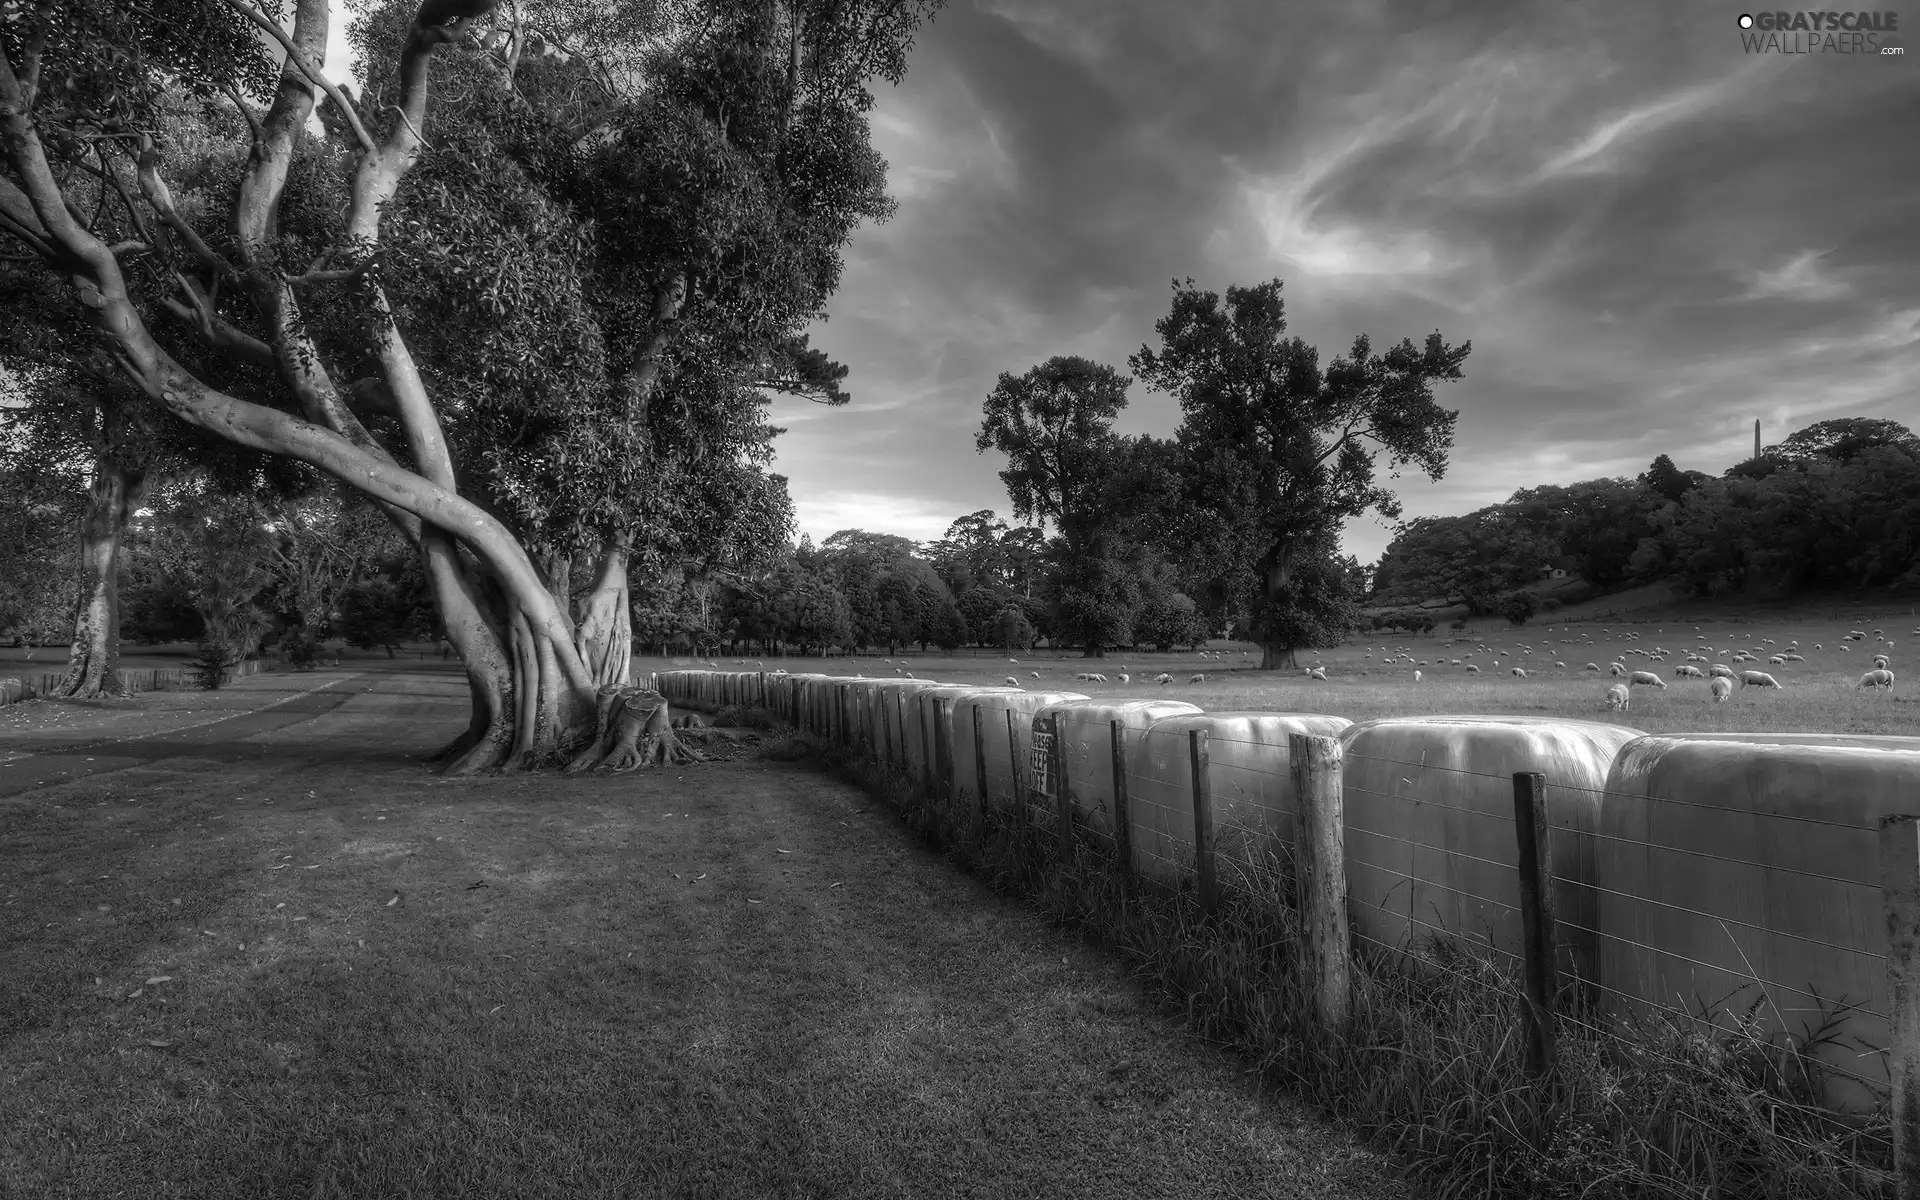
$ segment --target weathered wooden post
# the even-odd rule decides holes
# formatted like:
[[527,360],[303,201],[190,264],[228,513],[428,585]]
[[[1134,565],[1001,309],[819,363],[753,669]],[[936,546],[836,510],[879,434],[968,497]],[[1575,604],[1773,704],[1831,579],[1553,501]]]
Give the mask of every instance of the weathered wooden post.
[[972,707],[972,729],[973,735],[977,800],[983,818],[988,810],[984,737],[981,722],[981,705],[976,702]]
[[1115,719],[1110,721],[1110,733],[1114,804],[1113,817],[1118,862],[1126,888],[1131,892],[1134,881],[1130,810],[1125,760],[1122,721]]
[[1058,852],[1063,862],[1070,856],[1073,844],[1073,814],[1060,720],[1056,716],[1052,722],[1053,734],[1051,740],[1051,766],[1057,790],[1057,809],[1058,819],[1057,830]]
[[951,761],[950,741],[943,735],[946,724],[948,706],[950,702],[947,698],[934,698],[932,717],[933,743],[929,757],[931,779],[930,784],[934,797],[943,809],[951,800]]
[[757,672],[759,705],[763,710],[768,708],[767,676],[765,671]]
[[1553,895],[1553,862],[1545,799],[1546,776],[1539,772],[1517,772],[1513,774],[1514,808],[1517,836],[1519,888],[1529,1035],[1527,1069],[1537,1076],[1550,1072],[1556,1057],[1553,1005],[1558,989],[1555,937],[1556,922]]
[[1886,963],[1890,999],[1889,1058],[1896,1200],[1920,1200],[1920,816],[1902,814],[1882,817],[1880,835],[1880,867],[1888,944]]
[[1206,732],[1195,728],[1188,734],[1192,789],[1193,793],[1196,864],[1200,902],[1203,913],[1210,915],[1216,911],[1218,902],[1213,827],[1208,778],[1209,750]]
[[1345,1033],[1350,1010],[1350,957],[1344,861],[1342,778],[1342,746],[1335,736],[1292,734],[1290,738],[1290,768],[1301,828],[1297,839],[1303,928],[1307,943],[1305,961],[1311,977],[1316,1017],[1329,1033]]
[[1023,776],[1020,765],[1018,750],[1018,742],[1013,710],[1009,708],[1005,713],[1008,734],[1012,795],[1016,813],[1024,819],[1024,814],[1019,812],[1020,798],[1024,793],[1021,783]]

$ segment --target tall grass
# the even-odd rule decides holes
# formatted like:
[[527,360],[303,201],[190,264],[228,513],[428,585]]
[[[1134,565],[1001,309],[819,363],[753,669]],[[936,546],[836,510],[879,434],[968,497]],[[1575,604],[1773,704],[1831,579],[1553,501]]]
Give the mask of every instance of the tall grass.
[[1298,955],[1303,939],[1286,849],[1243,828],[1221,830],[1217,860],[1221,896],[1212,916],[1203,913],[1193,884],[1171,889],[1128,878],[1099,837],[1081,826],[1067,854],[1057,853],[1051,816],[1043,823],[1003,796],[984,809],[973,796],[951,805],[923,796],[914,780],[847,747],[797,732],[768,744],[773,757],[813,759],[892,808],[927,843],[1003,892],[1024,898],[1056,921],[1123,955],[1151,996],[1202,1035],[1245,1052],[1269,1085],[1285,1089],[1351,1124],[1379,1148],[1397,1153],[1419,1191],[1439,1197],[1745,1197],[1790,1200],[1892,1196],[1890,1124],[1885,1105],[1868,1118],[1842,1118],[1819,1105],[1829,1071],[1812,1053],[1832,1031],[1833,1019],[1804,1041],[1769,1037],[1753,1019],[1720,1026],[1674,1013],[1628,1019],[1603,1015],[1570,983],[1557,998],[1557,1057],[1549,1073],[1536,1079],[1527,1069],[1523,993],[1516,965],[1463,938],[1440,934],[1397,953],[1357,946],[1353,959],[1351,1024],[1341,1037],[1317,1024]]

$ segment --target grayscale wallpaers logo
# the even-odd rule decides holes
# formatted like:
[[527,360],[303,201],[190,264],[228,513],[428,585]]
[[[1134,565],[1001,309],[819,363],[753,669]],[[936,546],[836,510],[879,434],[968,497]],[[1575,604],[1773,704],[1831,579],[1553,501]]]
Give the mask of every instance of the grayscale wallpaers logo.
[[1887,57],[1904,55],[1904,48],[1898,44],[1898,12],[1840,12],[1774,11],[1740,15],[1737,21],[1745,51],[1749,53],[1869,55]]

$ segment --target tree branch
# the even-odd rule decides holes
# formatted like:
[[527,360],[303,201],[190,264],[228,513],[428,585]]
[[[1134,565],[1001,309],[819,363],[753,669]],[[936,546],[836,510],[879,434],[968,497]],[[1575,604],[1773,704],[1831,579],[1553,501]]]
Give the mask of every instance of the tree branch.
[[356,110],[336,85],[329,81],[316,65],[312,64],[280,26],[244,0],[226,0],[229,6],[274,38],[286,51],[288,58],[313,85],[319,87],[339,108],[362,148],[370,153],[374,151],[374,144],[360,120]]

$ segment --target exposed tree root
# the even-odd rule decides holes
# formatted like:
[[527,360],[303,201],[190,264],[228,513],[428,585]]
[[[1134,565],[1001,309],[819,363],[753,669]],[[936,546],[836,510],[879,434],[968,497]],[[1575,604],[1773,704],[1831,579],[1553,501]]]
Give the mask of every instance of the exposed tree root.
[[566,766],[569,773],[592,769],[622,772],[650,765],[681,765],[705,760],[705,756],[675,736],[667,698],[655,691],[639,687],[602,688],[598,695],[598,715],[595,738]]

